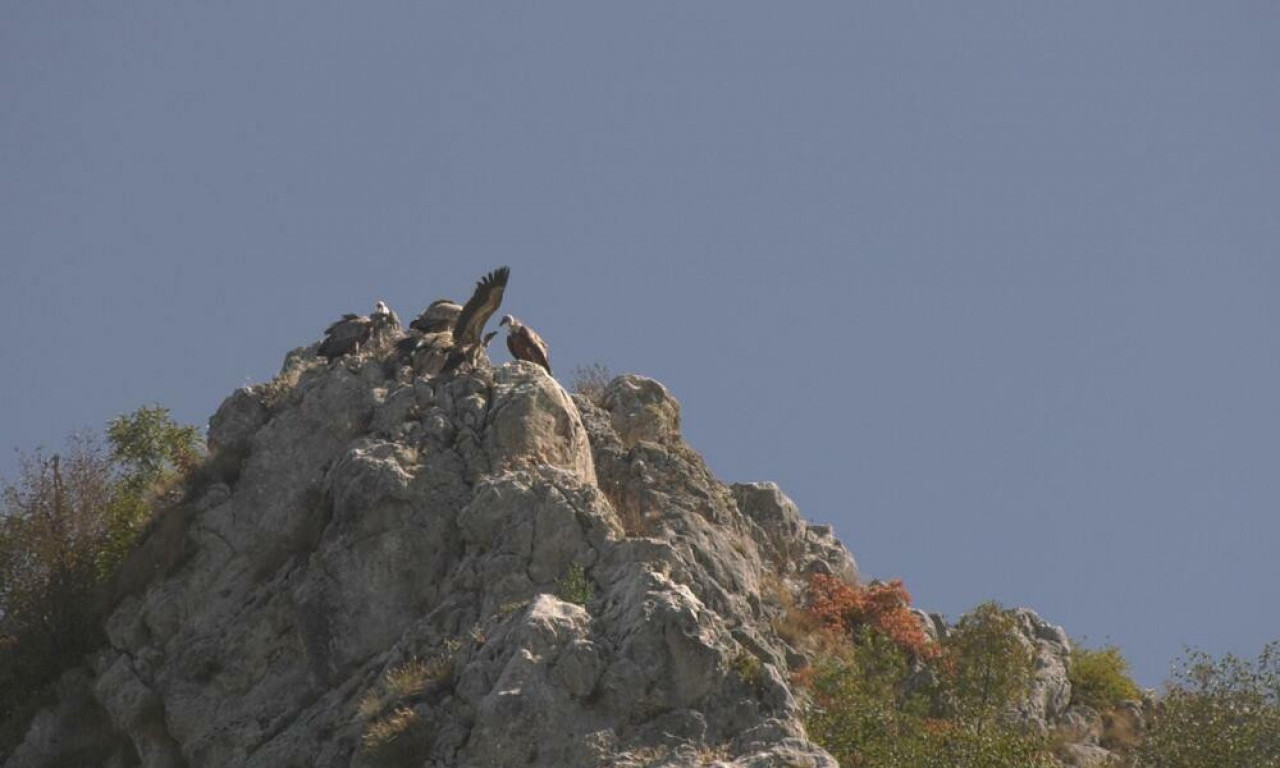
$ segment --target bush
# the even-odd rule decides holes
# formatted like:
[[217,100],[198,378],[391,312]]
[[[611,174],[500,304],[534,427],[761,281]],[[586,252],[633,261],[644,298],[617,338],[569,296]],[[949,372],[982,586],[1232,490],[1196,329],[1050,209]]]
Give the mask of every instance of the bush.
[[910,611],[911,598],[900,579],[885,583],[874,583],[868,586],[852,585],[830,575],[814,574],[810,582],[808,609],[826,628],[844,634],[851,634],[865,626],[887,638],[913,658],[927,658],[937,654],[938,649],[925,632],[917,616]]
[[1267,645],[1256,660],[1250,661],[1229,654],[1217,659],[1201,651],[1188,650],[1177,666],[1177,670],[1149,723],[1147,737],[1137,750],[1144,764],[1158,768],[1275,768],[1280,765],[1280,640]]
[[609,368],[601,363],[596,362],[591,364],[577,366],[573,371],[570,377],[570,387],[572,391],[582,395],[597,406],[601,404],[606,387],[613,377]]
[[841,765],[868,768],[917,768],[924,765],[952,768],[1036,768],[1053,764],[1046,739],[1013,725],[1004,714],[1027,697],[1032,676],[1032,652],[1018,635],[1014,614],[990,602],[965,615],[941,645],[930,641],[909,609],[910,598],[900,581],[860,588],[831,578],[815,576],[810,585],[808,612],[831,640],[814,644],[813,664],[793,677],[808,696],[804,719],[809,736],[834,755]]
[[[1045,740],[1002,721],[987,717],[980,708],[956,708],[946,717],[938,717],[945,688],[912,684],[920,671],[900,646],[865,628],[858,639],[839,650],[820,655],[800,679],[812,698],[804,713],[808,735],[835,756],[842,766],[866,768],[919,768],[924,765],[951,768],[1035,768],[1052,765]],[[1010,689],[1011,698],[998,703],[1008,707],[1027,691]],[[970,661],[962,655],[951,659],[962,666]]]
[[0,720],[21,706],[28,695],[97,646],[102,637],[95,609],[96,590],[105,569],[115,496],[111,466],[102,449],[91,437],[72,437],[67,453],[46,457],[41,451],[22,457],[18,479],[4,486],[0,521],[0,636]]
[[149,406],[110,422],[106,447],[92,435],[71,436],[65,451],[47,457],[41,450],[21,457],[17,479],[4,482],[0,498],[0,721],[25,707],[35,692],[100,644],[105,586],[150,516],[157,495],[182,478],[200,459],[200,442],[196,428],[178,426],[163,407]]
[[583,606],[587,605],[595,595],[595,586],[585,572],[584,566],[575,562],[569,568],[567,572],[557,583],[557,596],[566,601]]
[[1096,650],[1087,649],[1077,644],[1072,645],[1069,678],[1072,688],[1072,703],[1088,706],[1100,711],[1105,711],[1113,708],[1122,701],[1141,699],[1141,691],[1128,674],[1128,664],[1117,647],[1111,646]]

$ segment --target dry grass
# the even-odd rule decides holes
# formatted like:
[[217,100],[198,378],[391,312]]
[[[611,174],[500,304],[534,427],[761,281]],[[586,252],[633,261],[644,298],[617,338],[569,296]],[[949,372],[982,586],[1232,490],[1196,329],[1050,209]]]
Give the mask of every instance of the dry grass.
[[1115,708],[1102,714],[1103,727],[1100,745],[1109,750],[1122,753],[1132,752],[1143,741],[1142,725],[1135,713],[1123,708]]
[[765,574],[761,581],[761,597],[768,604],[774,607],[776,614],[771,623],[776,634],[796,650],[811,650],[822,643],[826,633],[822,632],[821,622],[811,613],[798,603],[795,592],[782,577],[771,574]]
[[629,537],[650,537],[657,531],[659,514],[656,510],[650,510],[641,495],[621,487],[603,487],[604,495],[614,510],[625,535]]
[[435,656],[429,660],[413,659],[406,663],[392,668],[384,675],[384,682],[390,694],[399,698],[407,698],[417,696],[426,691],[430,684],[448,679],[452,672],[452,661],[444,656]]
[[420,764],[424,761],[429,744],[428,728],[415,710],[402,706],[372,723],[367,727],[361,738],[362,751],[377,763],[384,766],[406,766]]
[[359,719],[367,723],[363,731],[361,741],[363,751],[373,757],[380,764],[390,766],[408,765],[413,761],[420,763],[428,743],[427,725],[410,705],[430,691],[432,685],[445,683],[451,678],[453,671],[452,660],[446,652],[426,660],[415,658],[387,670],[374,686],[360,698],[356,710]]

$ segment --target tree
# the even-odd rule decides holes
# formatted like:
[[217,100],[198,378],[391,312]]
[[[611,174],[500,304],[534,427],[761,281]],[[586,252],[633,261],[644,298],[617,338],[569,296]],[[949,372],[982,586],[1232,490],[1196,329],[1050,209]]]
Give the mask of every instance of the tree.
[[1252,661],[1229,654],[1217,659],[1202,651],[1188,650],[1178,664],[1176,673],[1150,720],[1147,737],[1137,750],[1144,764],[1157,768],[1277,768],[1280,764],[1280,640],[1266,645],[1257,659]]
[[108,424],[107,436],[111,446],[111,457],[122,473],[121,480],[125,487],[138,492],[154,489],[177,476],[190,471],[201,459],[202,443],[198,429],[194,426],[178,424],[172,417],[170,409],[158,405],[142,406],[132,413],[117,417]]
[[944,642],[943,689],[947,704],[958,717],[970,723],[978,734],[1013,704],[1027,696],[1033,672],[1033,651],[1018,634],[1015,615],[992,601],[980,605],[961,618]]
[[99,592],[151,516],[159,496],[199,462],[202,453],[197,428],[176,424],[165,407],[147,406],[113,420],[108,427],[108,446],[89,433],[70,437],[65,451],[48,456],[40,450],[22,456],[17,477],[0,488],[0,720],[29,701],[33,692],[95,648],[101,640]]
[[115,485],[112,468],[101,446],[91,436],[72,437],[67,452],[47,457],[40,451],[22,458],[17,481],[3,486],[0,525],[0,690],[14,694],[0,697],[0,717],[68,663],[94,648],[101,637],[92,605],[100,572],[99,553],[108,529],[106,510],[110,507]]
[[952,768],[1036,768],[1052,764],[1045,740],[1009,721],[1006,715],[1028,695],[1032,672],[1032,651],[1018,634],[1015,615],[993,603],[983,604],[962,618],[940,647],[926,638],[917,618],[908,610],[909,598],[900,581],[861,587],[817,576],[811,582],[807,609],[826,640],[816,648],[812,665],[796,675],[797,682],[809,693],[804,719],[809,736],[833,754],[842,765],[869,768],[918,768],[925,765]]

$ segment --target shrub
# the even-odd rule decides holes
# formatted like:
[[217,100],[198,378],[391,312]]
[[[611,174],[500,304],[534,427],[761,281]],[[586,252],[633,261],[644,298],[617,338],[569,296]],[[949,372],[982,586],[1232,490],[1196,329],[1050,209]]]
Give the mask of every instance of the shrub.
[[811,738],[834,755],[841,765],[865,768],[918,768],[925,765],[952,768],[1035,768],[1052,765],[1046,744],[1042,739],[1003,722],[973,717],[974,709],[962,710],[945,719],[930,715],[937,707],[936,692],[910,685],[914,667],[905,651],[882,635],[863,629],[863,637],[837,651],[820,655],[800,679],[812,698],[805,711],[806,729]]
[[730,667],[740,680],[754,688],[759,688],[763,681],[763,667],[761,661],[753,654],[745,650],[739,650],[730,663]]
[[[1046,739],[1021,730],[1002,715],[1027,696],[1031,675],[1031,653],[1017,634],[1013,613],[988,602],[964,617],[942,645],[920,646],[913,635],[883,631],[882,626],[897,627],[908,600],[899,582],[883,585],[872,594],[858,594],[858,589],[834,580],[814,579],[818,586],[810,600],[810,609],[820,614],[827,633],[843,642],[819,645],[811,666],[793,676],[808,695],[804,721],[810,737],[833,754],[842,765],[869,768],[915,768],[926,765],[953,768],[1036,768],[1053,764]],[[881,622],[877,616],[900,617]]]
[[47,458],[40,452],[22,457],[17,481],[4,485],[0,518],[0,615],[4,616],[0,654],[0,720],[18,708],[30,694],[98,645],[101,635],[94,603],[102,569],[102,554],[111,535],[110,518],[113,496],[113,475],[105,453],[92,437],[72,437],[68,452]]
[[35,692],[96,647],[102,640],[100,622],[106,585],[151,515],[157,495],[180,480],[200,459],[200,442],[196,428],[177,425],[163,407],[149,406],[110,422],[106,447],[93,434],[72,435],[64,452],[46,456],[41,450],[21,457],[17,478],[3,483],[0,505],[0,720],[23,708]]
[[570,377],[570,386],[571,390],[586,397],[589,401],[598,406],[602,401],[604,392],[613,375],[608,367],[598,362],[594,362],[584,365],[577,366],[573,371]]
[[595,592],[595,586],[585,572],[584,566],[575,562],[569,568],[567,572],[557,583],[557,596],[566,601],[584,606],[594,598]]
[[1149,722],[1147,737],[1136,751],[1145,764],[1159,768],[1275,768],[1280,765],[1280,640],[1266,645],[1256,660],[1250,661],[1229,654],[1216,659],[1200,650],[1188,650],[1178,664],[1175,675]]
[[862,586],[849,584],[833,576],[815,573],[810,580],[808,609],[826,628],[844,634],[851,634],[863,627],[868,627],[886,637],[913,658],[927,658],[937,654],[938,650],[923,629],[917,616],[910,611],[911,597],[900,580]]
[[1128,663],[1116,647],[1110,646],[1095,650],[1087,649],[1077,644],[1072,644],[1069,677],[1072,688],[1072,703],[1085,705],[1101,711],[1110,710],[1122,701],[1141,699],[1141,692],[1128,673]]

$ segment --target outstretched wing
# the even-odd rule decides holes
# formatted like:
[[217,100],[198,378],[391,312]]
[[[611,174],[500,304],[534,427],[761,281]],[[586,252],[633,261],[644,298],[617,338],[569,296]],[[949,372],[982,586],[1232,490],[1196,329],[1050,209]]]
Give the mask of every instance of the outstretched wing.
[[509,351],[516,359],[532,362],[542,366],[550,375],[551,371],[549,361],[547,345],[538,334],[526,325],[522,327],[517,331],[508,335],[507,342]]
[[504,266],[491,272],[479,281],[474,293],[464,306],[455,323],[453,333],[455,341],[460,347],[479,343],[483,329],[488,320],[500,305],[509,274],[509,268]]

